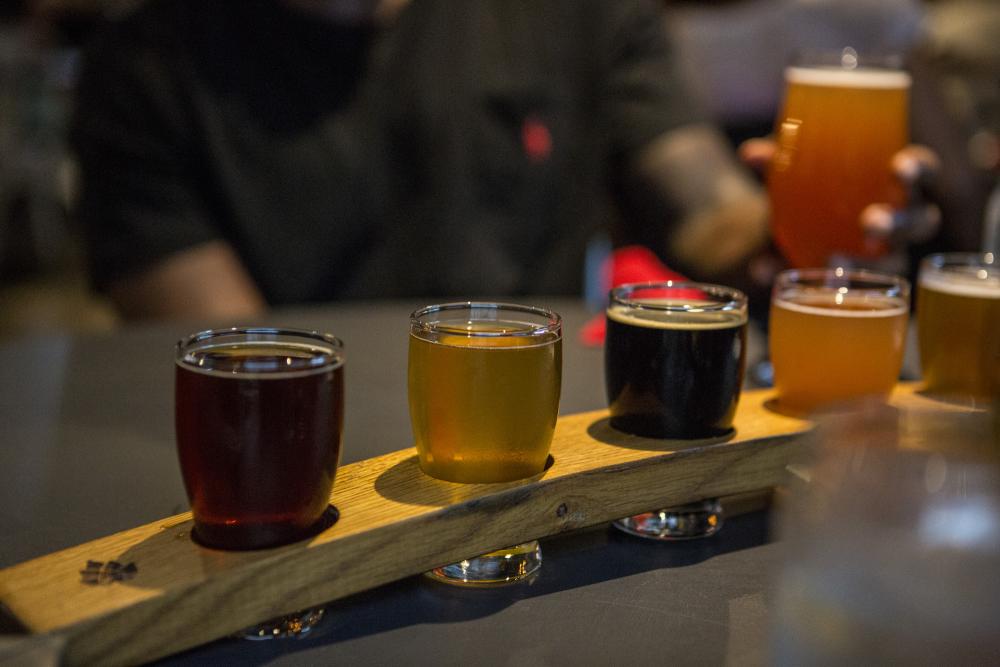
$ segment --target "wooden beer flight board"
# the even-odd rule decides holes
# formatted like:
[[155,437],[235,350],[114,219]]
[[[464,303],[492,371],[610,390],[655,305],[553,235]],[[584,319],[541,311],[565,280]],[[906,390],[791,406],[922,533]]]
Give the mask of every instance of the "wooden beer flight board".
[[[331,501],[341,512],[338,523],[312,539],[275,549],[229,553],[201,547],[190,540],[191,513],[171,517],[0,570],[0,601],[39,640],[65,641],[63,657],[66,664],[130,664],[144,662],[211,641],[270,618],[320,604],[492,550],[654,509],[710,497],[724,497],[778,486],[811,422],[772,411],[770,390],[743,392],[731,438],[690,441],[654,440],[620,434],[609,427],[605,410],[560,417],[551,450],[554,463],[542,474],[524,481],[498,484],[456,484],[433,479],[421,474],[412,448],[340,467]],[[101,582],[92,569],[113,561],[123,568]],[[901,385],[893,400],[898,403],[928,401]]]

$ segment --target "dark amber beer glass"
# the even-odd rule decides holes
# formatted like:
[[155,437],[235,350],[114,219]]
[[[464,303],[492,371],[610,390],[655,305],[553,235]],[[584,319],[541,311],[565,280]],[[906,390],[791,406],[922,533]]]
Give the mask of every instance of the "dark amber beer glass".
[[827,266],[832,255],[875,256],[884,253],[885,245],[865,239],[858,216],[869,203],[901,204],[903,193],[890,168],[892,156],[907,144],[910,75],[896,68],[868,66],[849,49],[826,57],[814,57],[786,70],[785,98],[775,128],[778,150],[770,168],[768,178],[773,232],[778,246],[794,267]]
[[[561,386],[562,352],[561,317],[547,310],[521,305],[467,302],[430,306],[412,313],[410,320],[408,392],[412,428],[421,469],[430,476],[447,481],[465,483],[509,482],[539,474],[544,470],[556,423]],[[449,583],[490,584],[512,582],[536,571],[542,560],[537,541],[473,558],[432,571],[429,575]]]
[[[748,310],[746,297],[736,289],[717,285],[668,281],[663,283],[627,284],[611,290],[608,309],[605,349],[605,379],[612,428],[646,437],[695,439],[723,436],[731,431],[744,375]],[[651,512],[620,520],[615,525],[632,534],[659,539],[677,539],[709,535],[721,528],[722,510],[716,498],[686,506]]]
[[992,253],[953,253],[932,255],[922,260],[918,280],[917,319],[922,372],[926,388],[930,391],[945,394],[987,397],[1000,395],[1000,260]]
[[897,382],[902,363],[909,311],[909,284],[904,278],[865,271],[837,268],[792,270],[779,274],[773,288],[770,316],[769,348],[779,403],[794,411],[806,413],[817,408],[866,396],[888,397]]
[[305,538],[330,523],[329,498],[340,456],[343,418],[343,351],[339,339],[314,332],[265,328],[215,330],[198,333],[178,343],[176,355],[176,434],[181,468],[194,519],[194,536],[201,544],[224,549],[255,549],[279,545]]

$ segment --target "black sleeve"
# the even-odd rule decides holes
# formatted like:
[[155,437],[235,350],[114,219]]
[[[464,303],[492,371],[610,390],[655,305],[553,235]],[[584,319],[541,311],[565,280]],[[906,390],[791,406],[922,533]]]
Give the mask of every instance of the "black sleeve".
[[80,169],[80,190],[77,213],[83,229],[92,281],[98,290],[179,251],[218,237],[201,189],[204,185],[203,161],[196,159],[190,96],[184,89],[178,53],[178,21],[140,12],[119,23],[109,25],[84,54],[70,136]]
[[612,243],[617,246],[639,244],[648,247],[669,263],[677,265],[676,258],[668,256],[666,240],[672,232],[672,228],[684,215],[681,204],[639,168],[638,156],[642,150],[664,134],[683,126],[703,122],[705,115],[685,87],[670,44],[662,4],[648,0],[613,0],[600,4],[602,21],[597,28],[601,56],[600,121],[602,128],[606,164],[605,177],[615,205],[608,215],[607,224]]
[[602,20],[598,30],[602,44],[598,52],[602,54],[601,69],[601,119],[609,142],[608,148],[612,155],[630,155],[664,133],[683,125],[703,120],[704,116],[683,84],[669,44],[662,5],[651,0],[613,0],[602,5]]

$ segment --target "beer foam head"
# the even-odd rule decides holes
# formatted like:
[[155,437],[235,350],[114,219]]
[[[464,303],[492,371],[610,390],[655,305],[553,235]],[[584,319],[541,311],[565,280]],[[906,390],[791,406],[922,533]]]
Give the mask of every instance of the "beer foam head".
[[911,84],[911,76],[904,71],[860,68],[857,69],[795,67],[786,68],[785,76],[788,83],[816,86],[890,89],[909,88]]
[[[677,301],[666,299],[651,299],[643,301],[651,308],[635,308],[620,304],[611,304],[607,310],[608,318],[623,324],[651,328],[676,329],[722,329],[743,325],[747,320],[746,310],[722,310],[710,308],[699,309],[698,304],[687,301]],[[680,307],[684,305],[690,306],[686,310]]]
[[882,295],[840,293],[833,291],[826,291],[813,294],[804,294],[793,291],[787,295],[782,295],[774,299],[772,306],[805,314],[829,317],[869,318],[894,317],[908,312],[908,304],[900,298]]
[[923,288],[954,295],[975,298],[1000,299],[1000,274],[995,270],[990,270],[973,267],[961,267],[961,270],[957,269],[938,271],[924,271],[919,278],[919,283]]

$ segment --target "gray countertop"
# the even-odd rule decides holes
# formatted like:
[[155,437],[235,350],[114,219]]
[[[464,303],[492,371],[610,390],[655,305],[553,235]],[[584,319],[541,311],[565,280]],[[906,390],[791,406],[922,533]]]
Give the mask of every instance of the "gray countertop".
[[[332,603],[323,622],[305,639],[261,642],[222,640],[164,660],[168,664],[483,664],[487,665],[638,664],[760,664],[766,662],[768,579],[781,554],[768,537],[768,515],[759,513],[732,518],[714,538],[666,544],[638,540],[603,525],[543,540],[544,566],[533,582],[489,590],[457,589],[416,576]],[[183,335],[212,323],[172,324],[128,328],[100,337],[53,336],[10,341],[0,346],[0,536],[0,567],[12,564],[188,509],[175,453],[173,427],[173,344]],[[261,322],[326,330],[345,340],[347,385],[344,464],[411,446],[406,397],[407,314],[422,302],[332,305],[276,312]],[[577,300],[531,299],[563,314],[565,325],[562,414],[601,408],[605,406],[601,350],[580,345],[577,334],[590,315]]]

